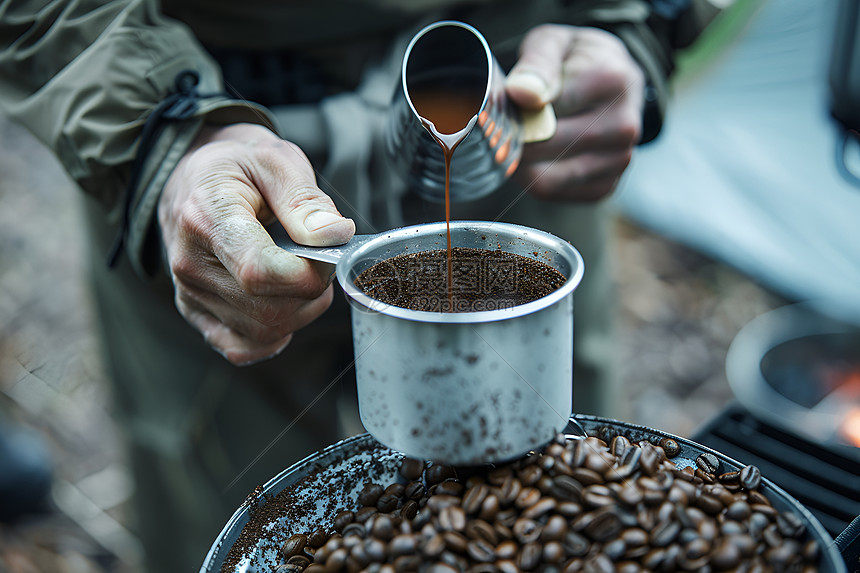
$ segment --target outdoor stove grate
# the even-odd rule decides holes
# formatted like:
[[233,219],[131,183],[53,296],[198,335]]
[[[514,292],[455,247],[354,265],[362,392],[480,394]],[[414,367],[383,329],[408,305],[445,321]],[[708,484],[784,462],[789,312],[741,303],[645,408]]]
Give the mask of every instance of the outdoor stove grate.
[[731,404],[696,432],[691,439],[746,464],[756,465],[765,476],[808,508],[833,537],[842,532],[860,513],[860,448],[831,446],[814,443],[802,437],[775,427],[756,418],[739,404]]

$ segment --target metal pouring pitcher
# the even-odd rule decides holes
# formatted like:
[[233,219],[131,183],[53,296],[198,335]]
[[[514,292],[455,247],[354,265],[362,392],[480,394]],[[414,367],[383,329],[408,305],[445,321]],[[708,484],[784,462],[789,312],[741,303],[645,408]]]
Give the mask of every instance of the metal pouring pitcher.
[[547,443],[566,426],[572,410],[573,328],[573,294],[584,274],[582,255],[569,243],[546,232],[513,224],[473,221],[451,221],[452,246],[506,251],[546,263],[567,277],[561,287],[543,298],[518,306],[473,312],[448,313],[417,311],[385,304],[368,296],[353,283],[359,274],[377,263],[400,254],[446,248],[445,222],[406,227],[374,235],[356,236],[346,246],[318,248],[298,246],[282,236],[275,242],[293,254],[336,264],[337,279],[350,301],[360,417],[365,428],[380,442],[407,455],[457,465],[475,465],[513,459]]
[[427,200],[445,202],[445,169],[442,149],[422,124],[413,99],[419,94],[433,93],[448,96],[455,94],[465,97],[474,107],[471,130],[457,147],[451,163],[450,196],[452,201],[472,200],[488,194],[495,190],[516,170],[522,153],[523,133],[518,111],[508,98],[505,91],[505,76],[483,36],[473,27],[458,21],[440,21],[425,27],[413,37],[405,52],[401,74],[401,84],[394,94],[386,128],[386,150],[396,169],[417,192]]

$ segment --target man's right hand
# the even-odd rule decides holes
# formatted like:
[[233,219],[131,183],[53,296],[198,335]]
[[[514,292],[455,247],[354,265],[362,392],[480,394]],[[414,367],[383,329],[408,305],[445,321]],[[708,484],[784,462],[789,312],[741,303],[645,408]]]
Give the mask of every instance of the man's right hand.
[[279,354],[291,340],[292,333],[316,319],[332,302],[332,266],[296,257],[277,247],[263,226],[279,220],[295,242],[316,247],[347,243],[355,231],[354,221],[342,217],[330,198],[317,187],[312,167],[303,152],[293,144],[283,140],[264,127],[247,123],[221,127],[205,127],[167,181],[158,208],[158,219],[175,290],[175,303],[182,316],[202,334],[210,345],[235,365],[250,364]]

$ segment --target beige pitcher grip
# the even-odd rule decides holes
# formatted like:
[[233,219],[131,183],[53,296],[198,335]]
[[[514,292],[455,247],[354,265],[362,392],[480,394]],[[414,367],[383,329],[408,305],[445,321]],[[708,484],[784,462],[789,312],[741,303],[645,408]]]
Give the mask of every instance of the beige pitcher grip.
[[528,143],[540,142],[548,140],[555,135],[557,127],[557,119],[553,107],[551,103],[546,103],[540,110],[530,110],[520,109],[520,116],[523,133],[523,142]]

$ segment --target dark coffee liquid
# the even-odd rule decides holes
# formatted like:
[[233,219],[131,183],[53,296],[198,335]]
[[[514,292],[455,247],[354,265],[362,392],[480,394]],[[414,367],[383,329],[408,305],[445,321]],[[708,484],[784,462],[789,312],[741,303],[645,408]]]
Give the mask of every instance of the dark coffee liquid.
[[[558,289],[567,280],[560,272],[545,263],[523,256],[498,250],[455,247],[449,251],[441,249],[399,255],[376,264],[362,272],[355,281],[355,285],[367,295],[384,303],[413,310],[436,312],[474,312],[509,308],[536,300]],[[450,279],[446,281],[446,267],[449,274]]]
[[445,166],[445,203],[447,246],[447,267],[449,308],[453,308],[453,260],[450,230],[450,174],[452,157],[455,149],[468,134],[470,125],[474,120],[483,100],[483,89],[479,76],[469,76],[456,83],[445,85],[434,83],[414,86],[410,91],[410,98],[423,126],[442,148]]

